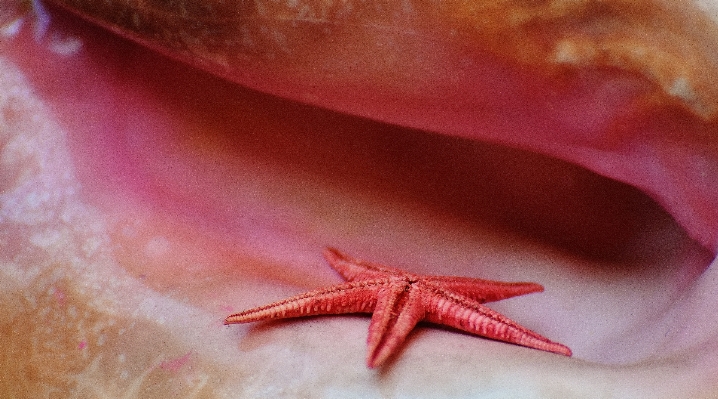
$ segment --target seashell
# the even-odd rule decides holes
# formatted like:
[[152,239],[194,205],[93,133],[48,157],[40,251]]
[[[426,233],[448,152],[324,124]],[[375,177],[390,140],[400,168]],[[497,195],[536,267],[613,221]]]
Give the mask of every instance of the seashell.
[[[395,2],[254,1],[186,0],[175,2],[129,0],[121,1],[51,0],[118,33],[170,55],[251,87],[322,105],[335,104],[320,98],[354,87],[365,87],[371,75],[374,86],[384,92],[384,96],[421,96],[422,92],[443,88],[463,80],[454,66],[470,61],[472,54],[483,51],[545,73],[559,73],[578,68],[613,68],[643,77],[654,85],[652,93],[662,101],[673,100],[703,120],[714,120],[718,112],[718,88],[713,84],[718,78],[718,57],[715,50],[718,31],[715,20],[697,5],[660,0],[621,1],[547,1],[533,2],[511,1]],[[363,114],[361,106],[342,104],[345,111]],[[377,93],[366,93],[365,97],[376,97]]]
[[[179,2],[54,0],[51,1],[146,46],[251,88],[279,96],[395,124],[488,141],[536,151],[576,163],[604,175],[637,186],[660,202],[696,239],[712,251],[718,249],[718,196],[711,187],[718,187],[715,138],[718,121],[718,57],[718,13],[712,3],[690,3],[659,0],[623,1],[536,1],[368,2],[183,0]],[[698,183],[688,189],[680,188],[685,180]],[[532,121],[540,114],[545,121]]]
[[[71,19],[49,4],[50,16],[59,16],[40,43],[43,19],[30,28],[3,14],[14,0],[0,0],[0,34],[17,38],[0,42],[0,126],[5,139],[2,149],[3,302],[7,373],[0,390],[18,397],[96,392],[102,396],[260,396],[377,396],[397,394],[420,397],[495,394],[499,392],[598,392],[619,397],[710,397],[715,390],[716,268],[710,264],[718,247],[718,156],[715,141],[715,6],[708,2],[627,1],[369,2],[166,2],[52,2],[171,57],[251,88],[327,108],[449,135],[503,144],[476,143],[369,121],[262,95],[170,61]],[[546,358],[491,342],[472,343],[455,334],[419,334],[389,374],[365,375],[344,358],[346,345],[360,347],[364,331],[350,318],[228,334],[219,324],[231,305],[258,303],[283,291],[332,283],[337,276],[322,274],[314,247],[337,239],[364,256],[396,260],[431,274],[445,269],[453,274],[510,273],[546,284],[546,292],[511,311],[576,349],[576,361]],[[673,214],[685,231],[637,190],[529,150],[560,158],[642,189]],[[482,209],[521,222],[496,230]],[[75,42],[56,26],[81,33]],[[18,9],[40,3],[17,0]]]

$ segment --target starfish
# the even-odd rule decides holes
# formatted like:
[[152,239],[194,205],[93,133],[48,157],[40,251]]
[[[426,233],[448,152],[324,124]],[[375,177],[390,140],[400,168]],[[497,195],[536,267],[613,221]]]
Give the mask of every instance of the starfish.
[[289,318],[330,314],[373,313],[369,328],[367,364],[369,368],[379,367],[398,350],[416,324],[423,321],[447,326],[479,336],[564,355],[571,356],[571,351],[568,347],[550,340],[522,326],[481,304],[544,290],[540,284],[519,282],[511,283],[464,277],[424,275],[417,275],[393,268],[352,258],[333,248],[327,248],[323,253],[329,264],[348,282],[312,291],[267,305],[254,308],[230,315],[225,320],[225,324],[247,323],[278,318]]

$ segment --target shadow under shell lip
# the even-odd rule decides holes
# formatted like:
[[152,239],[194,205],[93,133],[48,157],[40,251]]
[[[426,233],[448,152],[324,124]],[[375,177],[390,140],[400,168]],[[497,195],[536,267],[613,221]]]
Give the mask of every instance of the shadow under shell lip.
[[[638,187],[665,207],[693,237],[712,252],[718,247],[718,200],[712,188],[718,186],[718,151],[713,143],[718,124],[711,107],[718,102],[713,76],[718,76],[718,65],[713,58],[718,30],[713,22],[690,5],[679,8],[657,1],[629,4],[607,2],[601,10],[570,2],[557,11],[544,3],[527,5],[449,2],[438,5],[404,4],[302,2],[301,8],[290,2],[188,1],[180,8],[165,2],[126,3],[52,0],[56,4],[160,52],[250,88],[294,100],[397,125],[527,149],[581,165],[601,175]],[[636,58],[635,54],[652,54]]]

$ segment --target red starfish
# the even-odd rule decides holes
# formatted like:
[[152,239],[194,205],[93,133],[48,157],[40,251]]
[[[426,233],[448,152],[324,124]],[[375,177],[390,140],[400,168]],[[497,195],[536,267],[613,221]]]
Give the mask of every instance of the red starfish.
[[380,366],[396,351],[416,324],[422,320],[451,327],[480,336],[565,355],[571,357],[571,349],[561,344],[553,342],[481,304],[530,293],[543,291],[543,286],[533,283],[510,283],[463,277],[420,275],[411,274],[401,270],[351,258],[333,248],[327,248],[323,254],[329,263],[348,282],[326,288],[313,291],[267,305],[243,311],[226,317],[225,324],[245,323],[277,318],[288,318],[328,314],[373,313],[369,329],[367,365],[371,368]]

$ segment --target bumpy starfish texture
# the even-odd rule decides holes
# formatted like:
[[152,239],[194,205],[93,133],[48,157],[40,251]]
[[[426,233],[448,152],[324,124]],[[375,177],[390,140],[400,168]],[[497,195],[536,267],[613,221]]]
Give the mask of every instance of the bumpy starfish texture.
[[305,293],[267,305],[258,307],[228,316],[224,324],[246,323],[278,318],[288,318],[330,314],[373,313],[369,328],[367,366],[371,368],[380,366],[395,353],[418,322],[423,321],[443,325],[484,337],[569,356],[572,352],[568,347],[549,340],[481,304],[525,294],[543,291],[543,286],[533,283],[510,283],[463,277],[417,275],[381,265],[351,258],[335,249],[329,248],[323,253],[329,264],[348,282],[326,288]]

